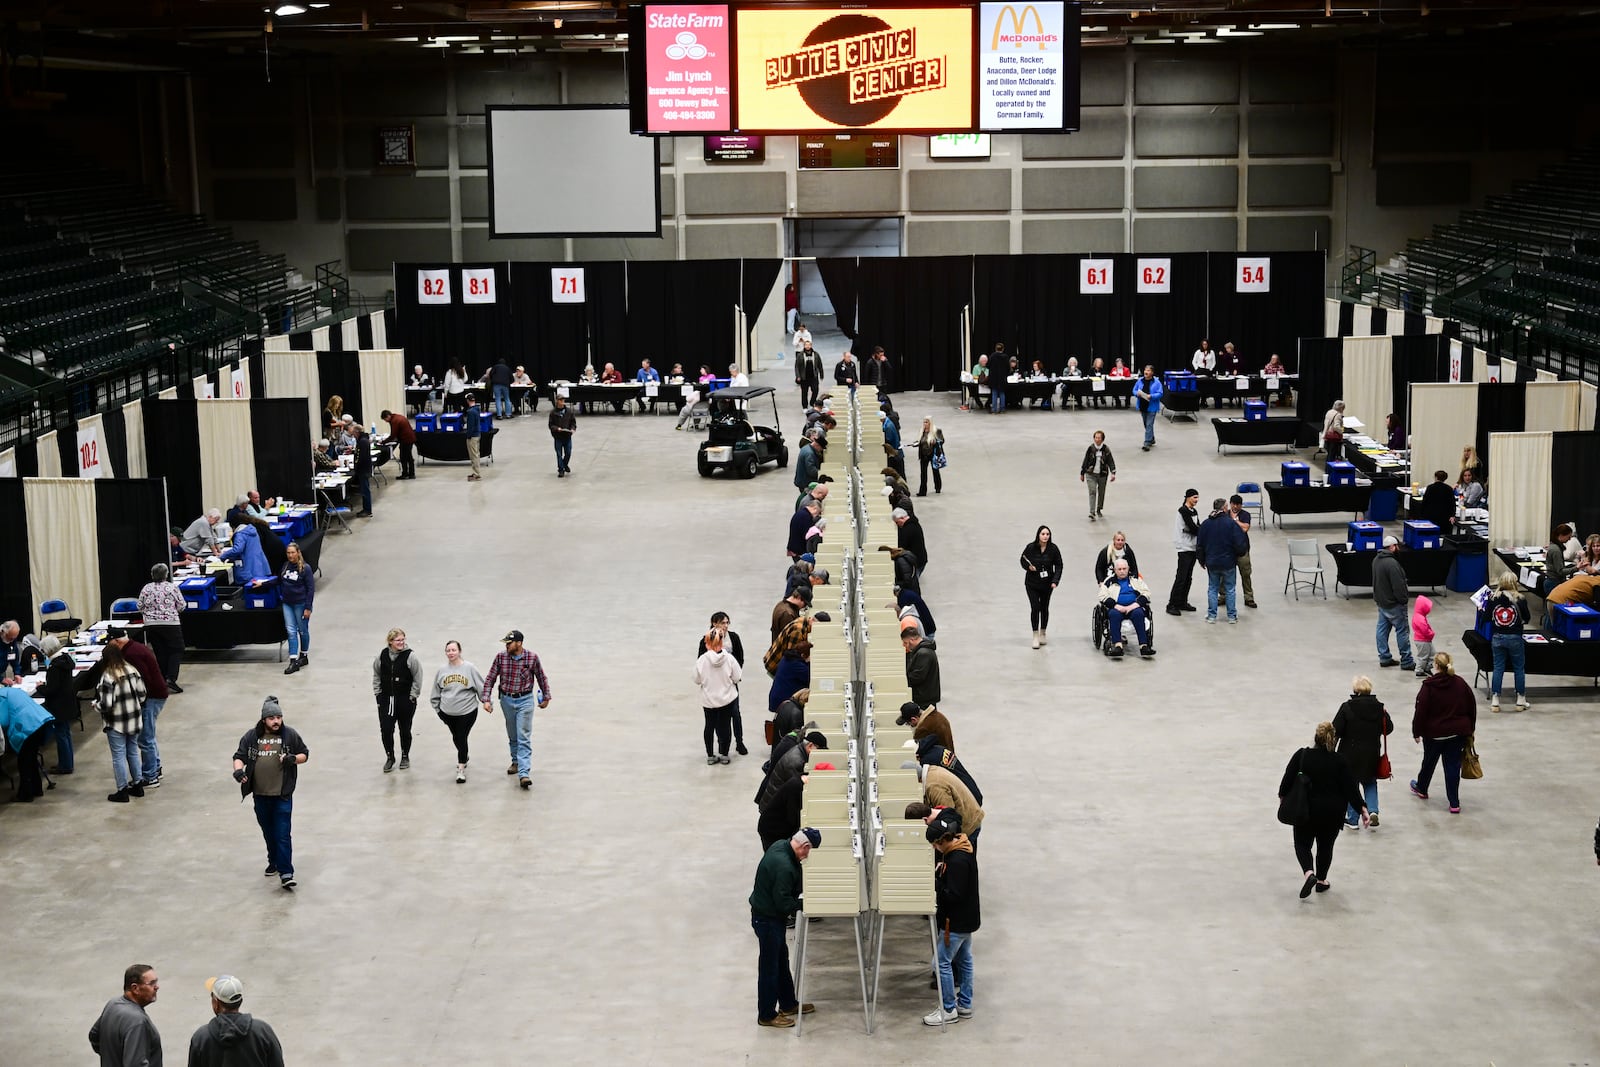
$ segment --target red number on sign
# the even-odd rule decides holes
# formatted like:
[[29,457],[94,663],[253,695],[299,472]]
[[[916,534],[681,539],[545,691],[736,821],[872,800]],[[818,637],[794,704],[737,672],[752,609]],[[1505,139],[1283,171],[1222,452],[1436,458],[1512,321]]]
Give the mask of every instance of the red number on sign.
[[1096,285],[1102,286],[1108,284],[1108,272],[1107,268],[1095,268],[1091,267],[1086,269],[1086,284],[1093,286]]
[[1147,285],[1158,285],[1165,284],[1165,268],[1159,267],[1146,267],[1143,271],[1143,282]]
[[92,441],[86,443],[80,447],[80,469],[86,470],[98,465],[97,442]]
[[443,292],[443,279],[436,279],[425,276],[422,280],[422,287],[424,295],[430,296],[439,295]]
[[571,276],[562,276],[560,279],[560,293],[565,294],[576,294],[576,279]]
[[1265,268],[1258,266],[1253,268],[1247,266],[1242,268],[1242,280],[1244,284],[1265,284]]
[[486,293],[487,286],[485,280],[474,276],[469,276],[468,281],[468,292],[472,295],[481,295]]

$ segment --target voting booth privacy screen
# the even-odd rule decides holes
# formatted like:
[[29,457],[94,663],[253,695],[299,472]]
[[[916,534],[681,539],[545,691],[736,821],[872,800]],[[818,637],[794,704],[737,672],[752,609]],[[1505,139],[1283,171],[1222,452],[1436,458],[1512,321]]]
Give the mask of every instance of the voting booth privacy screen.
[[657,146],[654,139],[632,136],[626,107],[490,106],[488,110],[490,238],[618,236],[660,236],[660,211]]

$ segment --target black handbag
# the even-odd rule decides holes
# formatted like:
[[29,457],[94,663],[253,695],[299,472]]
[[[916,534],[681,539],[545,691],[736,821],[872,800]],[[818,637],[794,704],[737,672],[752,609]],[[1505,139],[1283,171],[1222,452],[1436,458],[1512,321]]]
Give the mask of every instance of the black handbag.
[[[1279,822],[1288,825],[1304,824],[1310,821],[1310,797],[1311,785],[1309,777],[1297,767],[1293,781],[1288,791],[1280,799],[1277,816]],[[1303,765],[1304,748],[1300,753],[1300,761]]]

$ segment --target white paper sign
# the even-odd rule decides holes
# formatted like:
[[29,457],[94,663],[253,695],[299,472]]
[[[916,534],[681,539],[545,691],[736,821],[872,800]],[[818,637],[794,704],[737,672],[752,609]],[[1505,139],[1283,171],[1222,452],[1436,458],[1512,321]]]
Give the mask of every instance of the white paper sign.
[[447,304],[451,303],[449,272],[448,267],[439,269],[423,269],[418,271],[418,303],[423,304]]
[[80,428],[77,433],[78,455],[78,478],[97,478],[105,476],[104,458],[101,452],[97,425],[86,428]]
[[1458,345],[1452,345],[1448,381],[1452,383],[1461,383],[1462,353]]
[[1235,379],[1237,391],[1248,391],[1251,386],[1249,378],[1245,376],[1240,376]]
[[1496,362],[1487,363],[1487,381],[1490,383],[1498,383],[1500,380],[1500,364]]
[[1113,294],[1113,261],[1109,259],[1084,259],[1080,266],[1080,294]]
[[659,396],[659,384],[652,382],[646,382],[644,389],[644,396],[652,398]]
[[564,385],[557,388],[557,396],[564,398],[568,398],[570,395],[570,388]]
[[1105,390],[1105,379],[1100,377],[1092,378],[1091,391],[1102,394]]
[[585,270],[580,267],[558,267],[551,270],[551,298],[553,303],[585,303]]
[[204,394],[203,399],[216,399],[216,385],[207,379],[204,388]]
[[1137,292],[1141,294],[1168,294],[1171,290],[1171,258],[1139,258],[1138,263],[1138,279]]
[[8,449],[4,453],[0,453],[0,478],[11,478],[16,476],[16,469],[14,449]]
[[490,304],[495,302],[495,277],[493,267],[486,268],[462,268],[462,303],[467,304]]
[[235,399],[246,399],[247,375],[243,368],[234,368],[231,374],[231,396]]
[[1277,391],[1279,388],[1279,378],[1275,375],[1265,377],[1265,386],[1268,391]]
[[1270,257],[1238,257],[1236,261],[1236,293],[1270,293]]

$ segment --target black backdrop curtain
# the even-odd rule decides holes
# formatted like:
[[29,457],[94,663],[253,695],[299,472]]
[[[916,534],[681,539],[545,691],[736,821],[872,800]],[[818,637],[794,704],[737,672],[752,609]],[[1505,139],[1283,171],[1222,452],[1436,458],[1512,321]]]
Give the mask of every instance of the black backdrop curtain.
[[311,442],[304,401],[298,398],[282,399],[255,399],[250,402],[252,440],[257,486],[264,496],[284,497],[301,503],[314,500],[310,460]]
[[362,388],[359,357],[357,353],[325,351],[316,353],[321,396],[317,398],[319,408],[325,408],[333,395],[341,397],[343,414],[349,414],[358,425],[376,421],[377,412],[371,412],[369,419],[362,410]]
[[[974,256],[973,272],[972,363],[980,354],[992,353],[996,344],[1005,344],[1007,355],[1017,355],[1026,369],[1033,359],[1041,359],[1047,369],[1058,373],[1065,366],[1068,355],[1084,353],[1069,351],[1069,304],[1060,294],[1077,289],[1077,257],[1056,255]],[[990,369],[1004,374],[1005,367]]]
[[1576,523],[1575,535],[1581,538],[1600,529],[1600,493],[1594,492],[1594,472],[1600,469],[1600,432],[1575,431],[1552,433],[1551,499],[1552,508],[1549,526],[1553,529],[1560,523]]
[[1237,253],[1209,253],[1209,335],[1213,349],[1220,351],[1225,343],[1232,340],[1246,370],[1258,371],[1275,352],[1281,358],[1295,351],[1297,338],[1320,336],[1325,330],[1323,297],[1327,255],[1323,252],[1271,253],[1270,293],[1236,293]]
[[654,363],[669,368],[672,361],[706,363],[717,377],[726,377],[735,352],[733,312],[741,297],[739,259],[683,261],[639,261],[626,263],[627,292],[627,358],[615,361],[629,378],[639,359],[650,355]]
[[1355,304],[1344,300],[1339,306],[1339,311],[1337,331],[1337,336],[1342,337],[1353,336],[1354,330],[1354,314]]
[[783,262],[776,259],[743,259],[741,263],[741,288],[740,305],[746,315],[749,332],[753,335],[756,323],[775,284]]
[[[148,580],[151,566],[169,560],[167,533],[169,526],[163,482],[158,479],[98,479],[95,485],[96,508],[100,519],[96,533],[100,587],[107,611],[111,600],[122,597],[135,597]],[[301,424],[304,431],[304,414],[302,406]]]
[[56,436],[56,443],[59,455],[60,469],[63,477],[77,477],[79,469],[77,449],[77,437],[76,422],[72,426],[61,428]]
[[152,479],[166,479],[168,507],[174,526],[186,527],[201,515],[205,506],[201,495],[200,449],[197,410],[198,401],[145,398],[142,403],[148,473]]
[[[599,368],[611,361],[626,369],[626,266],[620,262],[585,263],[585,304],[557,304],[551,300],[551,268],[562,265],[548,262],[521,262],[511,264],[511,291],[514,314],[517,358],[510,362],[523,365],[532,379],[539,383],[560,379],[575,380],[591,357]],[[661,358],[654,349],[648,353],[655,362]]]
[[129,478],[125,415],[121,406],[111,406],[102,415],[102,423],[101,444],[114,477],[120,479]]
[[[1136,369],[1150,363],[1159,371],[1189,368],[1192,354],[1206,336],[1208,292],[1208,263],[1206,253],[1171,254],[1170,293],[1137,295],[1137,257],[1118,257],[1129,259],[1128,283],[1124,284],[1120,270],[1117,279],[1117,288],[1133,293],[1133,333],[1130,366]],[[1294,358],[1292,350],[1280,353],[1287,365]],[[1107,367],[1113,364],[1113,358],[1107,358]],[[1213,343],[1213,349],[1221,348],[1219,343]]]
[[[419,364],[437,380],[452,363],[464,362],[471,374],[489,367],[503,354],[509,358],[516,350],[518,338],[513,309],[514,303],[508,263],[465,265],[482,269],[492,266],[495,272],[496,302],[489,304],[463,304],[462,299],[462,264],[449,265],[452,303],[444,305],[421,305],[418,300],[417,270],[428,265],[398,264],[394,267],[395,289],[394,330],[388,333],[388,348],[405,348],[409,365]],[[549,277],[546,271],[545,284],[548,290]]]
[[858,279],[860,260],[854,257],[846,258],[817,258],[816,265],[831,305],[834,310],[837,328],[849,339],[854,340],[857,336],[856,328],[858,307]]
[[19,477],[38,477],[37,440],[31,439],[15,446],[15,454],[16,472]]
[[1504,432],[1523,432],[1525,428],[1526,395],[1524,383],[1480,383],[1478,393],[1478,414],[1475,440],[1478,455],[1483,464],[1484,482],[1489,485],[1491,477],[1488,442],[1489,434]]
[[[953,389],[958,386],[961,360],[960,312],[971,301],[971,257],[861,258],[858,271],[859,301],[856,338],[852,348],[862,358],[881,345],[892,364],[895,387],[902,390]],[[831,352],[824,357],[830,367],[834,360]]]
[[16,619],[22,624],[24,632],[32,632],[37,604],[33,601],[30,572],[29,535],[23,491],[23,478],[0,478],[0,514],[5,516],[5,550],[0,552],[0,619]]
[[1448,377],[1448,341],[1441,335],[1424,335],[1398,336],[1392,338],[1392,409],[1401,427],[1408,427],[1409,384],[1447,381]]
[[1343,367],[1342,338],[1301,337],[1298,342],[1298,365],[1297,414],[1302,423],[1314,424],[1319,447],[1323,420],[1334,401],[1342,397],[1343,385]]

